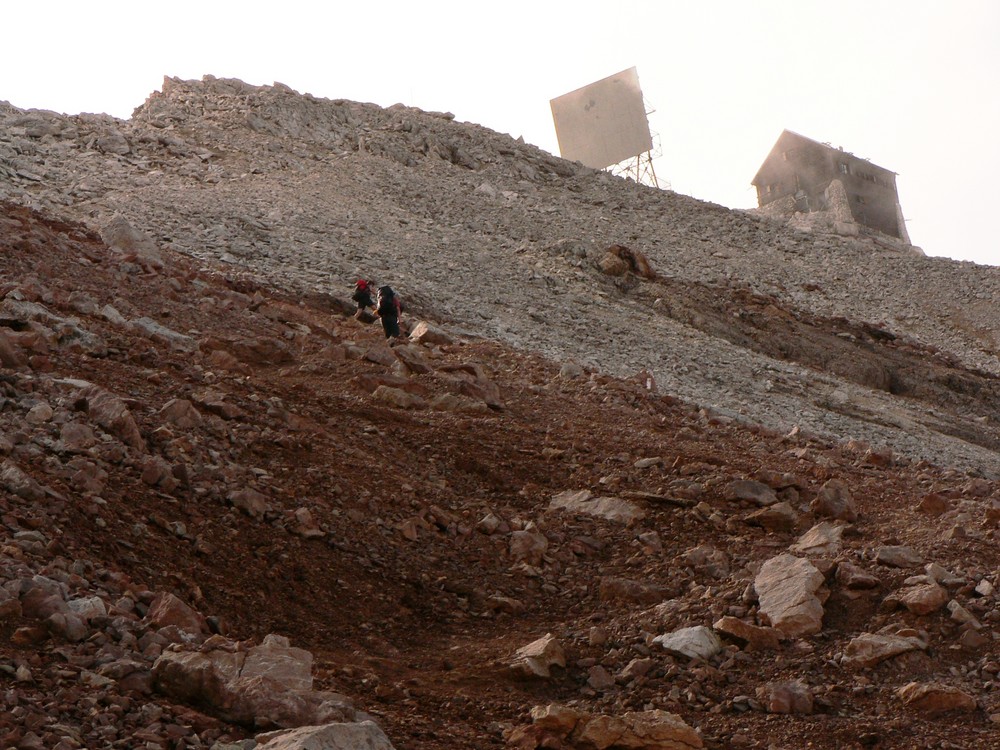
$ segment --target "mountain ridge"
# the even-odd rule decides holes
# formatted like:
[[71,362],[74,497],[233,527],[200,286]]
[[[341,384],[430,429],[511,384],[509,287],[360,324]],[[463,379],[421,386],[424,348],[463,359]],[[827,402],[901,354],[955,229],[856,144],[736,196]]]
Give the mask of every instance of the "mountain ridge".
[[[171,79],[124,123],[93,116],[14,115],[7,126],[40,134],[28,142],[54,176],[55,195],[47,200],[39,180],[17,179],[7,186],[6,198],[59,210],[98,227],[119,212],[161,244],[196,257],[226,260],[286,285],[335,293],[356,277],[371,276],[391,282],[424,312],[480,335],[622,375],[649,369],[666,391],[750,422],[863,439],[928,459],[939,455],[990,471],[991,457],[919,425],[939,421],[908,402],[821,377],[771,357],[762,357],[668,315],[657,315],[642,296],[664,291],[644,282],[594,278],[594,262],[609,245],[623,244],[643,253],[678,293],[687,281],[726,289],[741,284],[780,301],[785,308],[868,324],[951,354],[966,368],[999,375],[996,305],[1000,270],[968,263],[918,257],[869,240],[800,232],[777,221],[639,185],[570,163],[478,125],[455,123],[448,113],[426,113],[400,105],[389,108],[300,95],[284,86],[258,87],[210,76],[199,82]],[[987,413],[946,415],[990,446],[997,440],[993,405]],[[920,435],[879,424],[878,412],[901,411]],[[768,374],[795,383],[790,394],[767,390]],[[826,409],[831,400],[847,402],[853,416]],[[67,175],[59,156],[83,156]],[[60,147],[45,154],[47,138]],[[635,336],[638,321],[650,334]]]

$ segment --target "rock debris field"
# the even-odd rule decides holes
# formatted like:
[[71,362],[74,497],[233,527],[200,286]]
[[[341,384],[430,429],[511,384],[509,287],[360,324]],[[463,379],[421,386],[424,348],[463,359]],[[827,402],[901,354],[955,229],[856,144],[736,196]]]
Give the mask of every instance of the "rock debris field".
[[[0,107],[0,747],[19,748],[279,749],[610,748],[1000,748],[999,465],[998,269],[934,258],[873,236],[842,236],[645,187],[579,166],[446,113],[320,99],[285,88],[211,78],[165,82],[128,120]],[[360,276],[392,284],[404,297],[404,337],[392,341],[351,314],[350,289]]]

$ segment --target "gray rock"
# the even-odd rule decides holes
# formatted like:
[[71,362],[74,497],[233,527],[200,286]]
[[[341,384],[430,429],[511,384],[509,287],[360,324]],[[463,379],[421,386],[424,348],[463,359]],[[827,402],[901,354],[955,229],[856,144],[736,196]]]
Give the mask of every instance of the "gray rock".
[[778,498],[774,490],[768,485],[752,480],[736,480],[727,485],[725,492],[725,499],[751,502],[761,506],[769,506],[778,502]]
[[521,648],[515,654],[508,668],[517,675],[528,677],[550,678],[553,666],[565,668],[566,664],[565,654],[562,646],[553,634],[549,633],[541,638]]
[[107,616],[107,608],[104,602],[100,597],[94,596],[72,599],[66,601],[69,609],[87,622],[95,618]]
[[722,650],[723,644],[713,630],[704,626],[694,626],[685,628],[654,638],[653,642],[658,644],[669,653],[690,658],[708,659]]
[[13,461],[5,460],[0,466],[0,486],[17,496],[30,501],[38,501],[45,497],[45,488],[23,471]]
[[191,352],[197,350],[197,344],[194,338],[171,329],[148,317],[141,317],[128,322],[130,326],[136,331],[154,340],[166,343],[178,351]]
[[562,378],[570,380],[583,377],[586,373],[582,366],[575,362],[566,362],[561,365],[559,376]]

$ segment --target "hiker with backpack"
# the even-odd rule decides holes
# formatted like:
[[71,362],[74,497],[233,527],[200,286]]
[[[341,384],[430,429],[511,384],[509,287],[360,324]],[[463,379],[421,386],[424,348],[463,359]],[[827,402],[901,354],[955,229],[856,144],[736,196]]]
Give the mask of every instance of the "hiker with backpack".
[[399,297],[389,285],[380,286],[377,292],[377,302],[376,313],[382,324],[383,330],[387,339],[400,337],[399,317],[402,311],[402,305]]
[[358,315],[368,308],[375,308],[375,303],[371,295],[372,281],[363,279],[359,279],[356,283],[352,299],[357,305],[357,310],[356,315]]

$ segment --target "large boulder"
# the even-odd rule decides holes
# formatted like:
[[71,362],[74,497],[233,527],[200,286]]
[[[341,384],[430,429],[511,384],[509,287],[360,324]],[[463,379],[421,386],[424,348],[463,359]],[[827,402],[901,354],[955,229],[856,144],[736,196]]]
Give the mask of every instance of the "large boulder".
[[420,321],[414,327],[409,335],[410,339],[418,343],[425,344],[432,344],[449,345],[454,343],[454,339],[446,332],[442,329],[426,321]]
[[619,244],[608,246],[603,254],[597,261],[597,265],[606,275],[619,276],[629,272],[641,277],[649,279],[653,279],[657,276],[647,257],[642,253]]
[[261,645],[249,649],[220,637],[211,638],[198,650],[168,650],[159,657],[153,667],[154,688],[172,699],[189,704],[227,721],[251,727],[286,728],[355,720],[356,715],[349,699],[336,693],[312,690],[311,652],[289,646],[287,638],[269,634]]
[[203,615],[192,608],[176,596],[168,592],[162,592],[154,598],[146,615],[146,621],[158,628],[172,625],[193,634],[207,634],[209,630],[206,619]]
[[704,747],[703,740],[696,730],[684,722],[679,716],[660,710],[629,712],[620,716],[588,713],[576,709],[558,705],[536,706],[531,712],[533,723],[513,730],[509,737],[509,743],[520,750],[532,750],[539,748],[591,749],[596,748],[630,748],[634,750],[696,750]]
[[914,709],[922,715],[935,715],[950,711],[974,711],[977,707],[977,703],[974,697],[955,687],[937,683],[925,683],[911,682],[897,690],[897,694],[907,707]]
[[518,676],[547,678],[551,677],[551,669],[556,666],[566,668],[566,657],[562,646],[553,634],[549,633],[541,638],[519,649],[515,654],[510,666],[511,671]]
[[807,560],[795,557],[789,554],[783,554],[766,561],[755,578],[754,586],[758,596],[760,611],[769,618],[772,626],[787,636],[794,637],[820,632],[822,628],[823,602],[818,594],[824,582],[824,576]]

